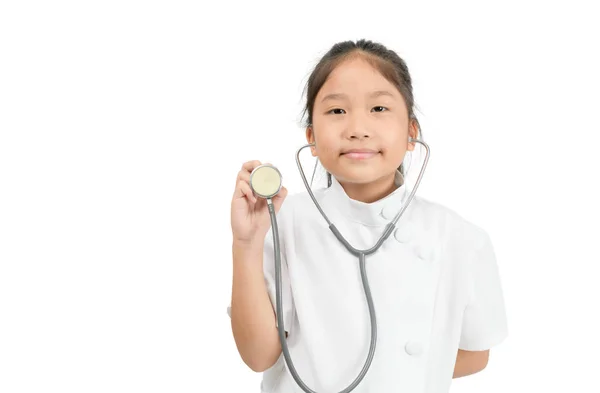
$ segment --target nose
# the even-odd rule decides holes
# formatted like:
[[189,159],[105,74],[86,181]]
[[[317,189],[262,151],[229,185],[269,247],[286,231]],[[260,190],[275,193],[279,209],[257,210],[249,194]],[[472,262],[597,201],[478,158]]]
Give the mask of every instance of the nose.
[[360,140],[371,137],[372,133],[371,134],[370,128],[367,121],[362,114],[358,113],[354,113],[348,117],[348,121],[345,134],[346,138],[351,139],[358,139]]

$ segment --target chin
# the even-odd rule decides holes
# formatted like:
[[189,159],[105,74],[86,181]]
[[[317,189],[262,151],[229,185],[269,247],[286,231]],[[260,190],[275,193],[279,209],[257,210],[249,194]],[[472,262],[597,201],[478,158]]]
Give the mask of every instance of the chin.
[[365,184],[370,183],[379,179],[382,173],[386,173],[380,168],[337,168],[337,170],[333,172],[330,171],[334,177],[343,182],[353,183],[358,184]]

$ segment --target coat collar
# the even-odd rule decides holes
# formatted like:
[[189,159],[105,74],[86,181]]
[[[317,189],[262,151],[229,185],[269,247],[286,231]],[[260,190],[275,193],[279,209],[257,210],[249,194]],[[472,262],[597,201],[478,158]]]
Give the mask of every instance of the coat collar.
[[395,178],[395,183],[398,188],[387,196],[377,201],[370,203],[366,203],[354,200],[349,197],[339,182],[332,175],[332,185],[327,191],[328,198],[338,212],[348,220],[361,223],[370,226],[378,226],[388,224],[400,210],[406,201],[408,195],[403,175],[398,171],[396,171]]

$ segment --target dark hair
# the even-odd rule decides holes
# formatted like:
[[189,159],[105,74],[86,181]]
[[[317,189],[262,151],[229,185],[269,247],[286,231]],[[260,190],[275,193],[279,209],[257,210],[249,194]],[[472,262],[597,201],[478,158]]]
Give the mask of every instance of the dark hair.
[[[345,41],[334,44],[326,54],[319,61],[310,75],[305,88],[306,102],[303,112],[303,117],[306,117],[305,127],[312,126],[313,118],[313,110],[316,97],[332,71],[342,62],[353,56],[360,56],[374,67],[391,83],[397,88],[406,103],[409,120],[414,120],[417,124],[419,136],[421,138],[421,131],[419,123],[414,111],[415,106],[412,85],[412,79],[405,61],[394,52],[383,45],[369,40],[362,39],[357,41]],[[331,174],[327,172],[328,186],[331,186]],[[403,164],[397,169],[404,174]]]

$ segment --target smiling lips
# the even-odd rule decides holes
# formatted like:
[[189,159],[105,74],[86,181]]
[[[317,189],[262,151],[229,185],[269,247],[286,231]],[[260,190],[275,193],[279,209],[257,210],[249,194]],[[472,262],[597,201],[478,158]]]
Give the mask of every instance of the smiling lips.
[[379,154],[379,151],[375,150],[367,149],[352,149],[343,152],[342,155],[343,156],[347,158],[358,160],[362,160],[371,158]]

